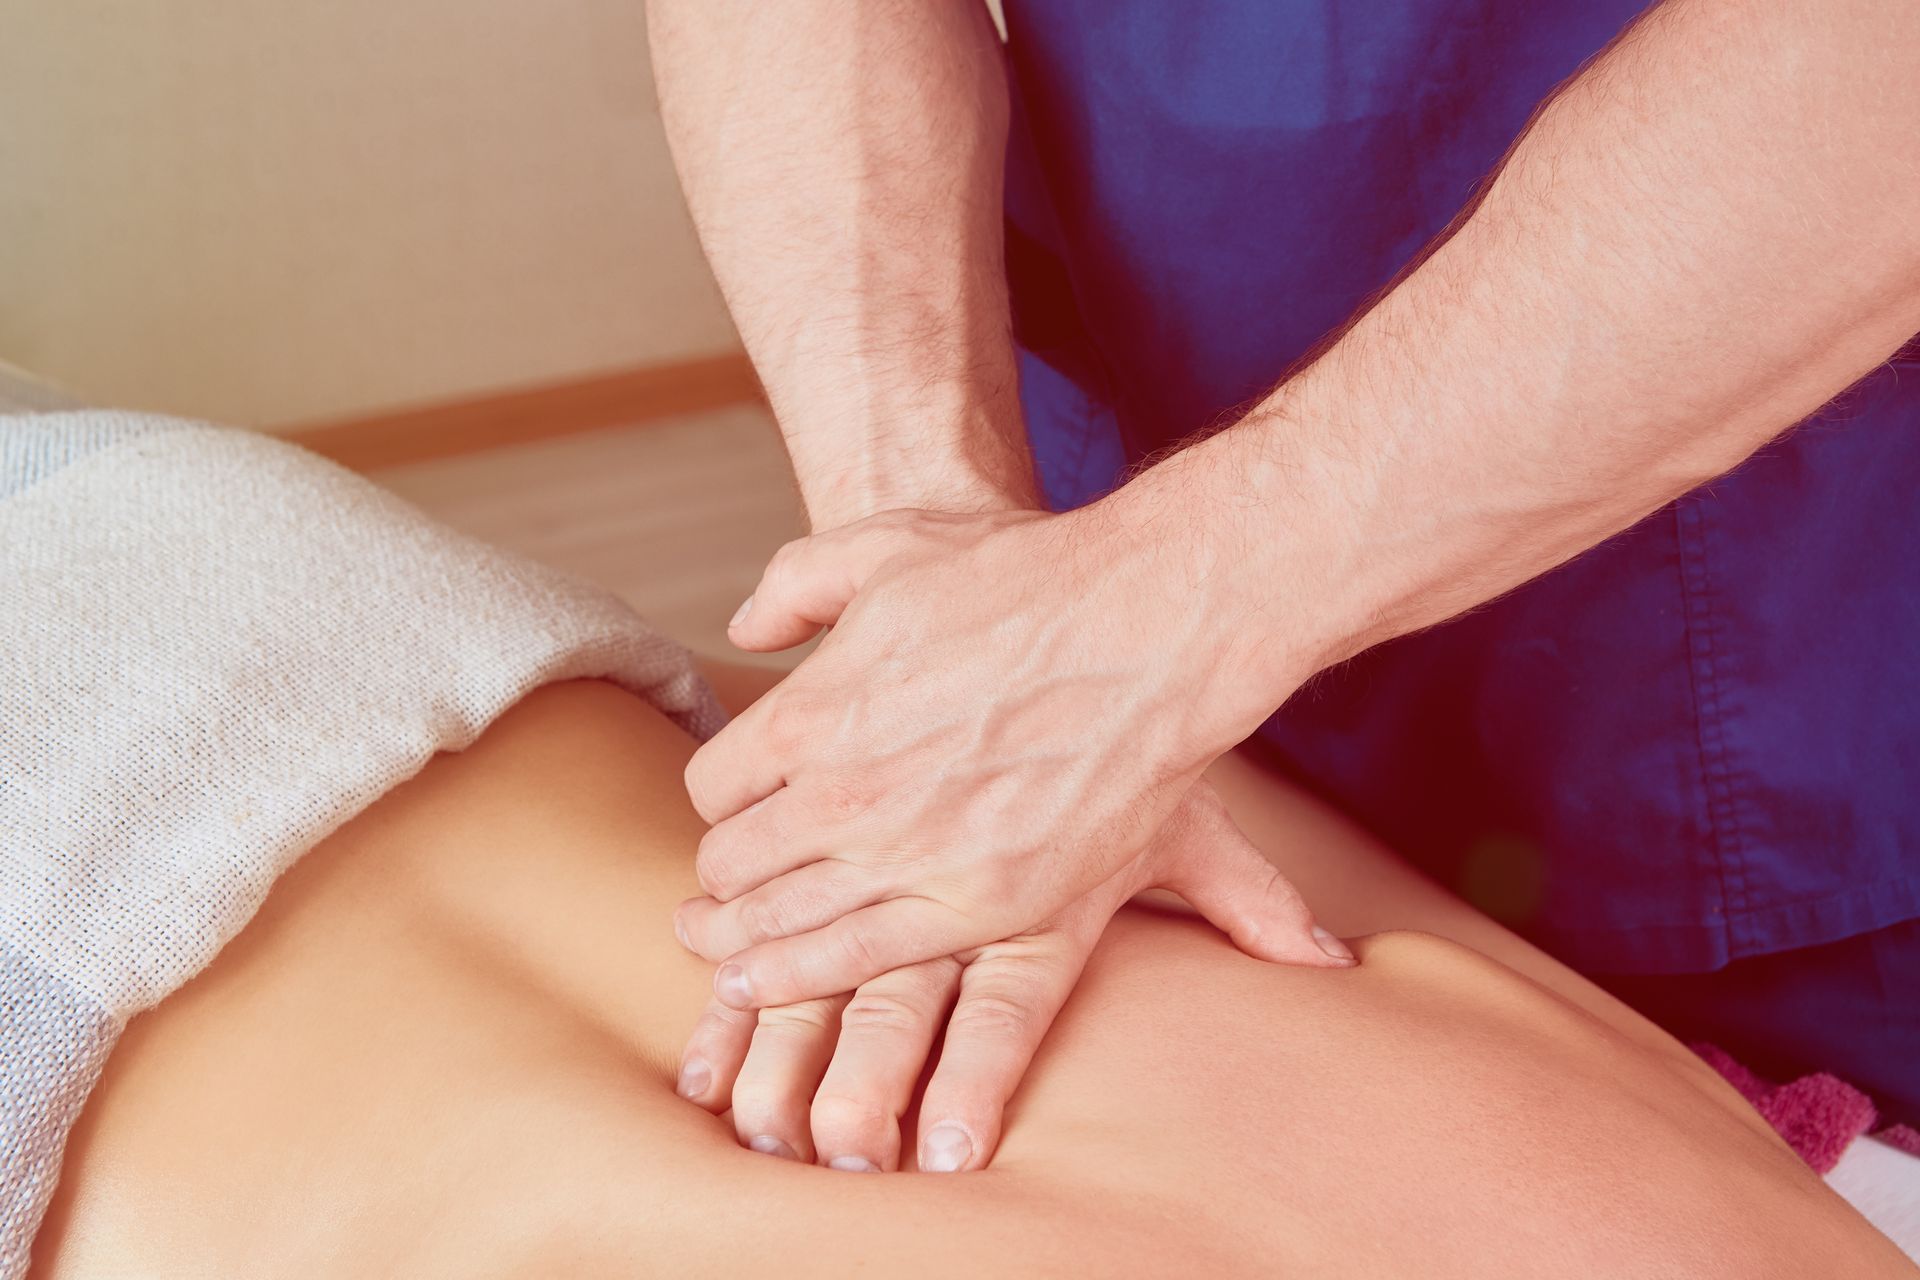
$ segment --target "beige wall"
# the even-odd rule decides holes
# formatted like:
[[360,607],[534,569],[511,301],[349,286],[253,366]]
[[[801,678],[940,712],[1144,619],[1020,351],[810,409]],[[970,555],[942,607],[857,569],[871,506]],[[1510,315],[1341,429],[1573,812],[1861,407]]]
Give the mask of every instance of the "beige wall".
[[680,205],[654,107],[638,0],[0,0],[0,357],[111,402],[270,425],[375,409],[726,349],[735,342]]

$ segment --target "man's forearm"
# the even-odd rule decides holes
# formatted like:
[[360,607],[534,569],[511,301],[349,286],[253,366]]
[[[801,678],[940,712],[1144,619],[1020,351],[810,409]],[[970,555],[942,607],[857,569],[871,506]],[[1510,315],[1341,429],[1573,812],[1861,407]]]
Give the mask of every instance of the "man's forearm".
[[777,4],[721,4],[706,0],[649,0],[649,28],[667,131],[702,240],[786,438],[814,527],[827,527],[889,505],[933,499],[952,509],[998,505],[1006,494],[1032,496],[1033,482],[1019,419],[1002,260],[1000,203],[1008,109],[1001,49],[982,0],[783,0]]
[[1920,168],[1910,154],[1920,117],[1920,8],[1904,0],[1815,3],[1672,0],[1641,22],[1542,111],[1469,219],[1325,353],[1233,428],[1171,459],[1116,496],[1164,547],[1172,526],[1190,520],[1195,562],[1177,567],[1215,593],[1213,608],[1245,613],[1234,648],[1218,656],[1223,676],[1223,737],[1246,731],[1311,672],[1386,638],[1436,623],[1549,569],[1726,470],[1869,371],[1920,327]]

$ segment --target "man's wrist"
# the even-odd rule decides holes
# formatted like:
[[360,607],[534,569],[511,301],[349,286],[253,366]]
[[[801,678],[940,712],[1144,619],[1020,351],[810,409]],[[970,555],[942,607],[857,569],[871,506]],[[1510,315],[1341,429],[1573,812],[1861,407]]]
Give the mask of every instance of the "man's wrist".
[[862,428],[840,424],[812,436],[802,427],[786,433],[809,522],[814,532],[840,527],[885,510],[911,508],[960,513],[1039,508],[1044,504],[1016,412],[931,409]]
[[1317,671],[1366,647],[1366,585],[1353,570],[1357,521],[1342,513],[1331,478],[1310,476],[1306,457],[1284,449],[1285,437],[1297,435],[1301,425],[1280,420],[1279,397],[1241,423],[1162,462],[1111,496],[1115,520],[1130,526],[1136,553],[1155,558],[1163,591],[1162,607],[1193,619],[1183,651],[1170,656],[1194,673],[1194,730],[1209,747],[1222,750],[1246,737]]
[[950,461],[944,466],[922,457],[910,472],[896,471],[880,476],[864,469],[843,471],[801,488],[811,531],[816,533],[849,525],[886,510],[915,509],[960,514],[976,514],[1007,510],[1037,509],[1042,504],[1035,486],[1018,476],[990,476],[961,461]]

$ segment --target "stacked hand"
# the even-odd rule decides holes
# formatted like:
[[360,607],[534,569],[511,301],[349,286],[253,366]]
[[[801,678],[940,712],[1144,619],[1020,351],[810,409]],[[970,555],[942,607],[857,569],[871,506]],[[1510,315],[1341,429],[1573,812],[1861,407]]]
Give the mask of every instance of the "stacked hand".
[[730,632],[748,650],[784,649],[832,626],[814,655],[698,752],[686,772],[693,804],[713,826],[700,846],[698,873],[707,895],[682,905],[675,924],[685,945],[718,964],[714,1001],[684,1056],[681,1092],[717,1110],[731,1105],[740,1139],[759,1150],[851,1168],[899,1167],[899,1122],[945,1020],[945,1040],[920,1108],[919,1167],[940,1170],[979,1168],[998,1141],[1001,1111],[1113,912],[1141,889],[1173,889],[1253,956],[1318,966],[1352,964],[1348,950],[1315,924],[1296,892],[1243,837],[1198,775],[1246,729],[1219,710],[1217,685],[1231,665],[1222,619],[1210,615],[1203,568],[1142,537],[1101,504],[1066,515],[1003,511],[969,516],[893,511],[783,547]]

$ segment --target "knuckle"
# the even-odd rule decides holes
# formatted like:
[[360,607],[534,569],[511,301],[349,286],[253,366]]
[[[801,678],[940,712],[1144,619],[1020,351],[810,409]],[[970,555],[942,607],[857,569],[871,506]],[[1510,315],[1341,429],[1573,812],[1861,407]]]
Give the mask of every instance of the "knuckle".
[[731,904],[738,934],[750,945],[755,945],[773,936],[765,931],[771,926],[775,910],[764,897],[748,896]]
[[1062,927],[1064,917],[1056,917],[1053,921],[1027,932],[989,944],[981,948],[981,955],[993,962],[992,981],[981,981],[980,993],[996,992],[1009,996],[1028,997],[1042,986],[1067,952],[1072,940]]
[[802,1036],[815,1037],[830,1035],[835,1027],[833,1000],[810,1000],[788,1005],[763,1008],[758,1012],[757,1033],[765,1033],[777,1038]]
[[760,591],[776,593],[788,585],[797,572],[806,544],[806,539],[796,539],[783,544],[771,556],[764,571]]
[[903,995],[886,992],[863,991],[854,995],[843,1011],[841,1020],[843,1032],[902,1035],[915,1033],[931,1020],[924,1005]]
[[1037,1015],[1031,1004],[1009,993],[989,992],[968,996],[957,1006],[950,1020],[949,1036],[960,1034],[981,1039],[1018,1041],[1026,1039],[1036,1026]]
[[962,965],[951,956],[944,956],[905,967],[888,976],[888,980],[929,1017],[935,1016],[943,1009],[957,987]]
[[874,799],[871,788],[858,776],[840,775],[821,780],[814,789],[814,809],[819,816],[835,824],[848,823],[865,814],[871,807]]
[[885,966],[878,962],[878,949],[865,930],[860,928],[848,928],[837,932],[835,944],[841,958],[849,968],[864,975],[874,975],[884,970]]
[[742,898],[737,903],[736,922],[742,934],[753,944],[786,937],[797,931],[794,909],[787,894],[769,893]]
[[804,741],[807,734],[806,723],[811,714],[809,705],[799,697],[790,694],[773,701],[768,707],[761,727],[765,739],[776,748],[791,747]]

